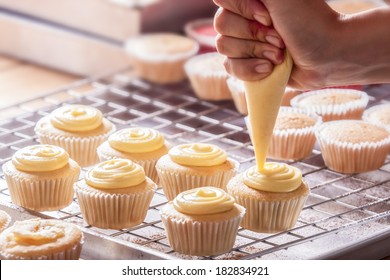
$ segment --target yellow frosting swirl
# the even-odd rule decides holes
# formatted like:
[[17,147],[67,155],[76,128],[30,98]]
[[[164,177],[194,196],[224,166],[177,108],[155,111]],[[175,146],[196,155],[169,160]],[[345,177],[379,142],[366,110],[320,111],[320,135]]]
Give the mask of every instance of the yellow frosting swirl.
[[43,221],[39,219],[34,219],[32,220],[20,221],[16,221],[13,227],[12,236],[10,236],[16,244],[23,245],[40,245],[50,243],[55,241],[65,235],[65,229],[55,224]]
[[136,164],[130,160],[126,159],[113,159],[106,161],[102,162],[88,171],[85,176],[85,180],[87,184],[95,188],[101,189],[124,188],[135,186],[145,181],[146,178],[144,170],[140,165]]
[[257,166],[254,166],[245,171],[243,175],[243,179],[245,184],[250,187],[258,190],[272,192],[288,192],[292,191],[296,189],[301,185],[302,181],[302,175],[301,171],[297,168],[283,163],[266,162],[263,169],[259,172]]
[[225,212],[231,210],[233,207],[235,202],[234,198],[223,190],[219,188],[211,187],[203,187],[199,188],[195,188],[181,193],[173,200],[173,205],[176,210],[182,213],[187,214],[193,215],[214,214]]
[[55,127],[62,130],[74,132],[89,131],[98,128],[102,123],[103,116],[101,112],[97,109],[89,106],[81,105],[68,105],[59,108],[55,110],[51,113],[51,124]]
[[219,165],[223,163],[227,160],[227,153],[215,145],[203,143],[194,143],[192,144],[184,144],[176,146],[169,150],[169,155],[172,160],[177,163],[180,164],[192,166],[214,166]]
[[12,158],[12,162],[16,169],[20,171],[33,172],[45,172],[50,171],[57,170],[63,167],[68,164],[69,159],[69,155],[65,150],[59,147],[50,145],[34,145],[25,147],[17,151]]
[[124,152],[135,153],[141,153],[154,151],[159,149],[164,146],[164,136],[154,129],[138,127],[132,127],[134,128],[129,128],[118,131],[110,136],[108,140],[110,146],[117,150]]

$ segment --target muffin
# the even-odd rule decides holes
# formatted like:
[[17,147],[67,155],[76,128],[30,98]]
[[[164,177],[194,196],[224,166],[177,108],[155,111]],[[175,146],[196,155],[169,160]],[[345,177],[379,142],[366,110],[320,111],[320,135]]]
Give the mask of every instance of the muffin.
[[165,33],[157,33],[151,34],[142,35],[129,39],[126,43],[125,49],[131,63],[135,70],[137,76],[145,80],[159,84],[163,84],[179,82],[185,78],[184,63],[198,52],[199,46],[195,40],[175,34]]
[[108,139],[97,148],[97,151],[100,161],[104,161],[116,158],[124,158],[129,159],[143,167],[147,176],[155,182],[159,181],[155,167],[157,160],[168,152],[168,145],[164,138],[164,136],[154,129],[139,127],[129,128],[120,130],[110,135]]
[[93,107],[82,105],[66,105],[55,110],[49,115],[39,120],[35,127],[35,131],[41,144],[52,144],[63,148],[69,153],[70,157],[76,161],[81,166],[88,166],[98,163],[98,157],[96,152],[96,148],[107,139],[109,134],[115,131],[115,125],[105,118],[99,110]]
[[180,193],[187,190],[204,186],[212,186],[225,189],[228,182],[236,173],[239,166],[238,162],[232,159],[228,158],[226,152],[214,145],[203,143],[191,143],[178,145],[170,149],[168,153],[159,159],[156,165],[156,169],[160,180],[160,183],[168,200],[172,200]]
[[335,171],[343,173],[354,173],[370,171],[380,168],[384,164],[388,152],[390,148],[390,133],[383,128],[363,121],[346,120],[342,121],[336,121],[325,123],[318,127],[316,134],[325,163],[327,167]]
[[61,209],[69,205],[73,200],[74,193],[73,188],[74,182],[78,179],[80,172],[80,168],[78,164],[70,158],[67,152],[63,149],[59,147],[50,145],[33,145],[18,150],[13,156],[11,160],[5,163],[2,167],[11,197],[13,203],[32,210],[39,211],[48,211]]
[[234,244],[240,223],[245,213],[245,209],[241,206],[235,203],[234,198],[221,189],[213,187],[202,187],[189,190],[179,194],[175,199],[164,206],[160,211],[160,215],[165,228],[169,243],[173,250],[183,254],[199,256],[206,256],[222,254],[230,251]]
[[79,259],[83,243],[83,232],[75,225],[59,220],[50,219],[46,220],[42,219],[30,219],[32,220],[16,221],[15,224],[4,231],[0,235],[0,258],[8,260],[75,260]]
[[266,162],[264,171],[260,173],[255,165],[244,172],[235,176],[227,186],[227,191],[235,198],[236,202],[246,208],[246,213],[241,224],[242,227],[252,231],[264,233],[274,233],[284,231],[294,227],[306,200],[310,192],[308,185],[302,179],[302,175],[299,169],[285,164],[280,163]]
[[218,100],[225,100],[233,98],[227,85],[227,80],[229,76],[224,67],[224,56],[223,56],[216,52],[211,52],[204,54],[198,55],[188,60],[184,65],[185,71],[190,81],[192,87],[195,93],[200,99],[217,101]]
[[303,109],[321,116],[324,122],[335,120],[348,119],[361,119],[364,110],[368,103],[368,96],[365,92],[351,89],[345,89],[332,88],[307,92],[294,97],[291,101],[291,105],[294,107]]
[[302,159],[310,155],[316,141],[315,132],[316,127],[320,124],[321,118],[313,114],[306,113],[304,110],[288,107],[281,106],[279,112],[275,125],[267,156],[272,159],[291,160],[297,160]]
[[119,229],[128,228],[142,223],[146,215],[149,206],[157,186],[152,180],[145,176],[143,168],[139,165],[127,159],[112,159],[98,164],[87,172],[84,179],[75,184],[75,190],[82,214],[86,222],[90,225],[96,227],[110,229]]
[[386,103],[386,104],[377,105],[370,108],[363,112],[363,120],[379,126],[383,127],[389,131],[390,131],[390,103]]
[[11,218],[9,214],[4,211],[0,210],[0,233],[6,229],[10,223],[11,222]]

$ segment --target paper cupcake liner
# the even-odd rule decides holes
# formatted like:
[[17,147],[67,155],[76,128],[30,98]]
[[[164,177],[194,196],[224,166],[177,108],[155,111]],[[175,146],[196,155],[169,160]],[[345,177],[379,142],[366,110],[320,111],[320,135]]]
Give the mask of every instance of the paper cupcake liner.
[[8,166],[12,162],[9,162],[3,165],[3,170],[10,194],[12,202],[17,205],[21,206],[25,208],[37,211],[50,211],[62,209],[70,204],[73,200],[74,195],[73,186],[74,182],[79,178],[79,170],[75,168],[73,172],[67,172],[62,177],[46,179],[44,178],[25,178],[21,175],[19,176],[13,172]]
[[244,86],[242,82],[233,77],[231,77],[227,79],[227,85],[230,91],[233,101],[238,112],[244,115],[248,114],[247,102],[246,101],[245,90]]
[[125,194],[109,194],[96,191],[97,192],[86,191],[76,183],[75,186],[75,190],[82,214],[85,220],[88,224],[99,228],[110,229],[118,229],[129,228],[141,224],[144,220],[148,209],[154,194],[154,190],[149,190],[141,193]]
[[171,218],[169,215],[165,215],[164,212],[160,212],[161,218],[164,225],[169,243],[173,250],[180,253],[197,256],[206,256],[223,254],[231,250],[234,244],[239,226],[245,212],[244,208],[240,215],[227,220],[213,222],[184,220],[184,219]]
[[78,260],[80,257],[81,252],[83,244],[84,244],[84,238],[82,237],[81,241],[70,248],[59,252],[52,252],[48,254],[38,256],[24,257],[17,256],[3,252],[0,252],[0,259],[5,260]]
[[157,173],[160,179],[160,183],[168,200],[172,200],[180,193],[187,190],[200,187],[209,186],[217,187],[226,190],[227,184],[231,178],[235,176],[237,169],[233,169],[225,171],[219,171],[213,174],[201,176],[197,175],[185,174],[184,173],[180,174],[172,172],[168,172],[164,170],[157,168]]
[[[368,96],[365,92],[351,89],[341,89],[332,88],[328,89],[324,89],[316,91],[312,91],[301,94],[293,98],[291,101],[292,108],[293,107],[306,109],[308,112],[315,113],[321,116],[324,122],[335,120],[350,119],[361,119],[363,112],[367,105],[369,100]],[[329,93],[329,94],[337,92],[353,94],[360,97],[359,99],[345,103],[340,104],[328,105],[319,105],[313,104],[310,106],[304,106],[300,105],[301,100],[309,96],[315,95],[321,93]]]
[[0,226],[0,233],[4,231],[9,225],[11,221],[11,216],[7,213],[4,211],[0,211],[3,212],[5,219],[4,223]]
[[302,91],[297,90],[292,88],[287,87],[282,97],[281,104],[281,106],[291,106],[291,100],[295,97],[303,93],[302,92]]

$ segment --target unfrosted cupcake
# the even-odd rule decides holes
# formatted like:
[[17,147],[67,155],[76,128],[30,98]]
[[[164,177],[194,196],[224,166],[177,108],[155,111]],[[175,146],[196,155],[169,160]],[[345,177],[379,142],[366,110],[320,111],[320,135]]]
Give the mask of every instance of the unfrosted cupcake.
[[238,162],[232,159],[228,158],[226,152],[214,145],[203,143],[191,143],[178,145],[170,149],[167,155],[160,158],[156,164],[156,168],[160,181],[160,183],[168,200],[172,200],[181,192],[195,188],[205,186],[212,186],[225,189],[228,182],[236,173],[239,166]]
[[287,230],[294,227],[306,200],[310,192],[308,185],[302,179],[302,175],[299,169],[285,164],[280,163],[266,162],[265,169],[261,174],[258,170],[257,166],[253,166],[244,172],[234,177],[229,183],[226,190],[235,198],[236,202],[246,208],[246,213],[241,224],[242,227],[256,232],[267,233],[273,233]]
[[227,80],[229,76],[224,67],[224,56],[223,56],[216,52],[209,53],[198,55],[188,60],[185,64],[185,71],[190,81],[195,94],[201,99],[208,100],[224,100],[233,98],[227,85]]
[[143,222],[157,186],[152,180],[145,176],[143,168],[139,165],[127,159],[113,159],[98,164],[87,172],[84,179],[75,184],[75,190],[82,214],[86,222],[90,225],[101,228],[119,229],[132,227]]
[[69,153],[70,157],[76,161],[81,166],[87,166],[95,164],[99,161],[96,151],[97,147],[108,138],[109,134],[115,131],[115,125],[105,118],[99,110],[93,107],[82,105],[66,105],[55,110],[49,115],[39,120],[35,127],[35,131],[39,138],[40,144],[52,144],[63,148]]
[[326,89],[307,92],[294,97],[291,101],[291,105],[294,107],[303,109],[321,116],[324,122],[333,120],[350,119],[361,119],[364,110],[368,103],[368,96],[365,92],[351,89],[342,89],[332,88],[330,89]]
[[383,127],[389,131],[390,131],[390,103],[386,103],[386,104],[377,105],[370,108],[365,111],[363,115],[363,120],[374,124]]
[[173,83],[181,81],[185,78],[184,63],[198,52],[199,46],[195,40],[175,34],[165,33],[156,33],[137,36],[130,39],[126,42],[126,51],[135,70],[137,75],[142,78],[149,81],[160,84]]
[[50,219],[46,220],[42,219],[32,219],[23,221],[16,221],[15,224],[4,231],[0,235],[0,255],[1,259],[12,260],[75,260],[79,259],[83,243],[83,232],[75,225],[59,220]]
[[304,110],[288,107],[280,107],[279,113],[275,125],[267,156],[274,159],[289,160],[298,160],[310,155],[316,141],[315,132],[316,127],[320,124],[321,118],[313,114],[306,113]]
[[108,139],[97,148],[97,151],[100,161],[104,161],[116,158],[124,158],[129,159],[143,167],[145,171],[146,176],[153,180],[155,182],[157,182],[158,178],[155,167],[157,160],[168,152],[168,146],[163,135],[154,129],[139,127],[131,127],[133,128],[122,129],[110,135]]
[[179,253],[198,256],[206,256],[222,254],[230,251],[234,244],[240,223],[245,213],[245,209],[241,206],[235,203],[234,198],[221,189],[213,187],[202,187],[189,190],[179,194],[175,199],[164,206],[160,212],[161,218],[165,228],[170,246]]
[[34,145],[20,149],[13,155],[12,160],[5,163],[2,167],[11,197],[13,203],[32,210],[43,211],[59,210],[69,205],[73,200],[74,191],[73,190],[73,183],[78,179],[80,172],[80,168],[78,164],[70,158],[67,152],[63,149],[59,147],[50,145]]
[[343,173],[354,173],[370,171],[380,168],[384,164],[388,152],[390,148],[390,133],[383,128],[363,121],[345,120],[343,121],[335,121],[323,124],[317,129],[316,134],[326,166],[331,169]]
[[0,233],[6,229],[10,223],[11,222],[11,218],[9,214],[4,211],[0,210]]

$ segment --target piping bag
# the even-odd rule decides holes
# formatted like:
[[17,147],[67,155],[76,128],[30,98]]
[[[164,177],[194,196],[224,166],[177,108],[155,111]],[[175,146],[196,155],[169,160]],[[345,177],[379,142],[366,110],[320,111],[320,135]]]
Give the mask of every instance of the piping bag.
[[281,103],[282,98],[290,76],[293,64],[293,60],[287,50],[286,52],[284,61],[280,64],[276,65],[270,75],[263,79],[258,81],[244,81],[245,92],[248,110],[249,129],[251,133],[252,144],[254,148],[254,152],[257,166],[259,172],[263,171],[269,146],[272,136],[274,127]]

